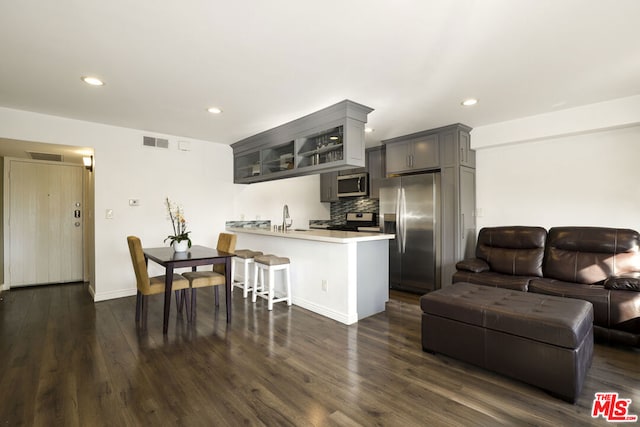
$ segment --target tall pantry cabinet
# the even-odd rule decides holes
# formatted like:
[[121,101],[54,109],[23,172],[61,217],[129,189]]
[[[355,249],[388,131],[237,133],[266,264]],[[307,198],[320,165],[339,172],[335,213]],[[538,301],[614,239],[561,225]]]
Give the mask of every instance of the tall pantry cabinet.
[[454,265],[460,260],[474,256],[476,239],[475,210],[475,153],[470,147],[470,127],[461,123],[398,137],[382,141],[386,149],[386,176],[440,171],[440,243],[439,248],[440,288],[449,285],[456,270]]

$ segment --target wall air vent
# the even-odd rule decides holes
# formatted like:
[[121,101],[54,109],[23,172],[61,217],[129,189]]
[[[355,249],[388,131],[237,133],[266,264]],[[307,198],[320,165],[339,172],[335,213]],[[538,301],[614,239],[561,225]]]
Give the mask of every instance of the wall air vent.
[[146,136],[143,136],[143,146],[162,148],[166,148],[165,149],[169,147],[169,143],[168,139],[158,138]]
[[51,153],[31,152],[27,152],[31,158],[32,159],[37,160],[50,161],[59,162],[63,162],[64,157],[61,154]]

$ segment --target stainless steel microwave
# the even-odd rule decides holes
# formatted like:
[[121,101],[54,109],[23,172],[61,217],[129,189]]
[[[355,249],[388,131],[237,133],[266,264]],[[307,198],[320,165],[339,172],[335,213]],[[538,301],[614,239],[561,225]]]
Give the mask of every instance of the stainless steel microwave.
[[357,173],[359,174],[343,175],[339,175],[337,178],[338,197],[345,197],[366,196],[368,193],[368,173]]

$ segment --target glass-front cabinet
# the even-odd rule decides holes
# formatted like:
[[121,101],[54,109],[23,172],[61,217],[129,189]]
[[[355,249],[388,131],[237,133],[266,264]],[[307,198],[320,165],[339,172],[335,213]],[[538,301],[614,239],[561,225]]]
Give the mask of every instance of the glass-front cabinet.
[[330,107],[232,144],[234,155],[234,183],[250,183],[347,169],[365,166],[364,125],[371,108],[346,100]]
[[253,152],[234,157],[234,181],[239,181],[259,177],[261,173],[261,169],[260,152]]
[[306,167],[331,163],[343,160],[343,144],[344,140],[343,133],[344,126],[340,126],[326,130],[304,137],[299,140],[298,161],[297,167]]
[[266,175],[279,172],[291,170],[294,166],[294,141],[289,142],[272,148],[268,148],[261,150],[262,164],[262,174]]

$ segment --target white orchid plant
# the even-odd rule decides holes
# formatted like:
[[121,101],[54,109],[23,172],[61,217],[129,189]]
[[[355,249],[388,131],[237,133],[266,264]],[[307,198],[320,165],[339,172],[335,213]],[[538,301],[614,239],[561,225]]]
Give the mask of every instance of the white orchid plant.
[[186,231],[187,224],[182,207],[175,203],[172,203],[167,196],[165,201],[168,214],[175,234],[167,236],[164,242],[170,241],[171,245],[175,242],[188,241],[188,247],[191,248],[192,244],[191,240],[189,236],[190,231]]

